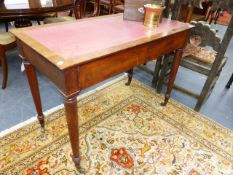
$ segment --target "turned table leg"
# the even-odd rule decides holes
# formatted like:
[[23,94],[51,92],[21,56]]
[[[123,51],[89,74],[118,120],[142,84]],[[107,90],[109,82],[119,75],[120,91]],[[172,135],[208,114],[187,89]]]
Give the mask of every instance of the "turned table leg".
[[29,85],[36,109],[37,113],[37,117],[41,126],[41,131],[44,132],[44,115],[43,115],[41,102],[39,89],[38,84],[36,73],[34,66],[30,63],[28,61],[24,60],[24,64],[28,80]]
[[0,61],[2,65],[2,89],[5,89],[7,84],[8,74],[8,65],[6,56],[5,51],[6,50],[2,49],[0,51],[0,60],[2,61]]
[[64,103],[66,115],[66,117],[68,128],[69,136],[72,150],[73,156],[72,154],[73,162],[74,162],[76,167],[79,172],[84,172],[80,165],[81,156],[80,155],[80,149],[79,144],[80,146],[79,137],[79,121],[77,107],[77,102],[76,95],[75,97],[69,98],[64,98]]
[[131,83],[133,75],[133,69],[131,69],[127,71],[128,75],[128,82],[124,84],[127,86],[129,86]]
[[171,91],[174,85],[175,80],[176,76],[180,63],[181,59],[182,59],[183,49],[177,49],[173,60],[171,71],[169,77],[169,82],[167,87],[167,91],[166,91],[164,103],[161,104],[164,106],[168,103],[170,96]]

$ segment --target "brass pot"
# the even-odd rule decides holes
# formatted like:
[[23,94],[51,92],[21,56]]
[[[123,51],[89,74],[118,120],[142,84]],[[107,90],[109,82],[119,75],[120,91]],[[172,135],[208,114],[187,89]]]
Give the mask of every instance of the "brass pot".
[[156,27],[158,27],[160,22],[161,22],[162,17],[162,13],[164,9],[164,7],[160,5],[151,4],[148,4],[144,5],[145,16],[144,21],[144,25],[151,28]]

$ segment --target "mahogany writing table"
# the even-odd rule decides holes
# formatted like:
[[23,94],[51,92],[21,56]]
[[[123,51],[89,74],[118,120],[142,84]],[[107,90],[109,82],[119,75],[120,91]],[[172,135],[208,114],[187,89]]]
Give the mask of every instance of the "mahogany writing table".
[[189,36],[191,25],[179,22],[164,19],[158,28],[154,29],[147,29],[141,22],[128,21],[124,21],[122,14],[97,17],[71,22],[17,29],[11,31],[16,37],[19,50],[24,62],[29,83],[36,108],[40,124],[44,128],[44,120],[35,68],[42,72],[46,76],[54,83],[64,98],[64,103],[71,145],[73,153],[73,159],[77,168],[80,168],[79,139],[79,121],[77,113],[77,102],[76,98],[80,91],[119,73],[126,71],[130,73],[128,84],[130,84],[133,66],[134,67],[167,54],[171,52],[175,52],[173,64],[165,97],[165,104],[167,103],[171,92],[182,55],[182,50],[185,46]]

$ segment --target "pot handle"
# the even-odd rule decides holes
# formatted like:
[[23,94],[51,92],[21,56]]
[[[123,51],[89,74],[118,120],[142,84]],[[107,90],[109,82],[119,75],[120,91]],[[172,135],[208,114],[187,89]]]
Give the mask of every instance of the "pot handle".
[[143,14],[145,13],[144,7],[140,7],[139,9],[138,7],[138,11]]

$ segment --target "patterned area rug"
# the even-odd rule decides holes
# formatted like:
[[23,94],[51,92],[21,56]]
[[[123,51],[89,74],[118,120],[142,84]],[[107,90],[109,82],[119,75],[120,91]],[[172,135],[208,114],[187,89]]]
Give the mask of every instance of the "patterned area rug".
[[[86,171],[86,174],[105,175],[176,175],[233,175],[233,132],[221,126],[201,115],[178,103],[172,99],[166,107],[159,106],[163,100],[163,96],[156,94],[154,90],[133,79],[131,86],[125,86],[126,79],[124,78],[115,82],[84,97],[78,100],[80,121],[81,123],[81,142],[82,164]],[[9,175],[17,174],[28,175],[69,175],[78,174],[71,160],[71,152],[64,113],[64,109],[60,109],[46,116],[46,130],[45,135],[41,133],[37,121],[29,124],[11,133],[4,136],[0,139],[0,174]]]

